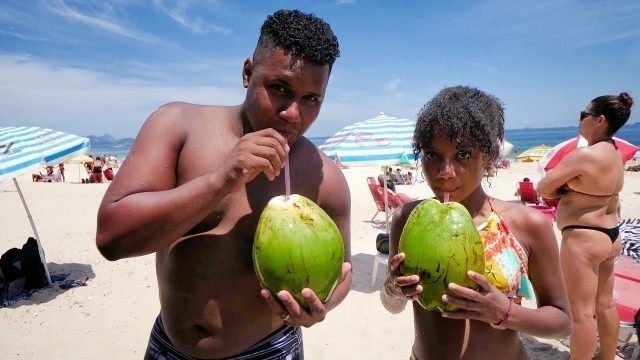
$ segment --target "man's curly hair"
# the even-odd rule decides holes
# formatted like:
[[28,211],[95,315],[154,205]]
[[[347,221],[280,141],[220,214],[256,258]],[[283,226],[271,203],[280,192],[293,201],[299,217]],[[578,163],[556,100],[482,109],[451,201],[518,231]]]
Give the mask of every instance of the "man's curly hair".
[[504,137],[504,109],[501,101],[494,96],[477,89],[465,86],[456,86],[443,89],[422,108],[418,114],[414,135],[413,146],[414,153],[417,159],[421,150],[430,146],[438,129],[441,136],[446,136],[450,141],[458,143],[466,147],[478,149],[482,152],[484,162],[487,167],[497,160],[500,154],[500,147]]
[[260,57],[272,54],[277,48],[281,48],[293,56],[300,57],[317,65],[327,65],[331,67],[340,53],[338,41],[330,27],[325,21],[312,14],[306,14],[296,10],[279,10],[272,15],[268,16],[261,28],[261,33],[254,54],[254,60],[259,61]]

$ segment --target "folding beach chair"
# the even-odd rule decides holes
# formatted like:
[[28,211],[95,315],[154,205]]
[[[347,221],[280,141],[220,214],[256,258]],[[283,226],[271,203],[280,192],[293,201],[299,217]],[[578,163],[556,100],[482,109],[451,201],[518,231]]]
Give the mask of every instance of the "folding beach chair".
[[[384,192],[382,188],[373,177],[367,177],[367,183],[377,208],[377,211],[372,218],[371,221],[373,221],[378,214],[385,211],[384,198]],[[399,206],[402,205],[402,201],[397,196],[387,189],[387,203],[389,210],[393,210]]]
[[538,195],[536,191],[532,182],[518,182],[518,188],[520,199],[524,205],[529,203],[538,204]]
[[[629,258],[625,256],[620,256],[619,262],[615,264],[614,271],[615,280],[614,281],[614,295],[616,307],[620,318],[620,335],[625,337],[623,341],[630,346],[629,342],[635,333],[637,337],[640,331],[636,324],[636,317],[640,317],[639,313],[640,305],[640,265],[636,264]],[[636,341],[631,359],[637,360],[640,352],[640,344]]]
[[542,202],[548,206],[552,207],[555,209],[557,209],[560,199],[550,199],[542,197]]
[[400,168],[397,168],[396,171],[396,175],[395,173],[396,182],[394,182],[398,185],[406,185],[407,183],[402,173],[401,172]]
[[528,206],[536,209],[544,213],[552,223],[555,219],[556,215],[556,209],[553,207],[546,205],[530,205]]
[[372,218],[371,221],[373,221],[378,214],[385,211],[384,199],[380,195],[380,191],[377,190],[380,186],[373,177],[368,177],[367,180],[368,186],[374,201],[377,208],[377,211]]

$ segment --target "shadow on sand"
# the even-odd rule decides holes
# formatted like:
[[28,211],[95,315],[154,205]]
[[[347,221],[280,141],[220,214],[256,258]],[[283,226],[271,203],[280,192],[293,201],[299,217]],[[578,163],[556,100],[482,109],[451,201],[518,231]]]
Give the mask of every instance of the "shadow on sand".
[[387,268],[385,264],[379,263],[378,266],[375,283],[371,285],[372,274],[374,263],[375,255],[363,253],[352,255],[353,277],[351,291],[356,291],[369,294],[379,291],[386,274]]
[[371,220],[367,220],[362,222],[365,223],[371,224],[372,228],[377,229],[383,231],[385,231],[386,227],[386,224],[384,220],[377,220],[369,221]]
[[548,343],[542,342],[538,339],[529,335],[520,333],[520,337],[524,345],[532,359],[538,359],[561,360],[568,359],[570,358],[570,354],[568,350],[562,350],[558,349],[553,345]]
[[36,290],[27,298],[5,307],[11,309],[15,309],[24,306],[47,303],[68,290],[60,287],[60,285],[78,280],[83,280],[83,281],[95,278],[95,274],[92,269],[91,265],[76,263],[66,263],[62,264],[52,263],[48,263],[49,272],[52,276],[56,274],[69,274],[64,281],[53,285],[50,287],[44,287]]

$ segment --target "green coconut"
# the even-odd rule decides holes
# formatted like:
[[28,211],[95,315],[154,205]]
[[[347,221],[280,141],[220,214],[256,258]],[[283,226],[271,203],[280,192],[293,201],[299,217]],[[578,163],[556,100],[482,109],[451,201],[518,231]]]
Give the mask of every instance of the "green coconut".
[[477,290],[478,285],[466,275],[469,270],[482,274],[484,273],[485,261],[483,243],[469,213],[463,205],[455,202],[440,203],[437,199],[429,199],[420,203],[411,213],[405,225],[399,241],[398,251],[405,253],[405,259],[401,265],[400,269],[404,276],[416,275],[420,277],[419,283],[424,289],[418,296],[418,301],[426,310],[455,311],[457,307],[442,301],[442,295],[457,296],[447,288],[450,282],[461,286]]
[[337,226],[322,208],[304,196],[292,194],[287,201],[283,195],[271,199],[261,214],[255,234],[252,253],[255,272],[260,281],[274,296],[281,290],[287,290],[303,308],[308,309],[308,305],[301,295],[302,288],[311,288],[322,302],[327,301],[335,288],[340,277],[344,256],[344,246],[341,234]]

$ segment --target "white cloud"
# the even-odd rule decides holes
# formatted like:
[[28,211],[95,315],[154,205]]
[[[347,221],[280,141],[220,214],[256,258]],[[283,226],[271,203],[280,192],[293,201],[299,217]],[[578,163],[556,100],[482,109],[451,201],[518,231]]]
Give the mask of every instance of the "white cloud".
[[232,33],[232,30],[227,28],[205,22],[201,17],[189,15],[191,1],[177,1],[172,8],[165,5],[163,0],[154,0],[154,5],[174,20],[191,31],[198,34],[203,34],[213,32],[224,34],[228,34]]
[[8,31],[0,30],[0,34],[8,35],[22,40],[34,41],[38,41],[47,42],[51,40],[42,37],[34,36],[21,33],[14,31]]
[[596,2],[590,3],[577,0],[527,0],[523,2],[515,2],[507,0],[494,0],[478,3],[466,9],[465,13],[456,20],[464,27],[474,26],[504,34],[509,34],[520,39],[524,36],[546,39],[553,39],[566,46],[578,48],[590,46],[596,44],[603,44],[640,36],[640,32],[637,25],[640,21],[640,2],[633,0],[619,1],[614,3],[604,2]]
[[340,5],[343,4],[352,4],[356,2],[356,0],[336,0],[336,4]]
[[390,92],[394,92],[399,90],[400,83],[402,82],[402,79],[397,78],[388,82],[384,87],[386,91]]
[[82,135],[110,133],[116,137],[133,137],[148,115],[159,106],[170,101],[183,101],[201,104],[240,104],[244,98],[244,91],[238,79],[238,86],[172,86],[165,83],[151,83],[146,80],[131,78],[117,78],[96,71],[67,67],[56,67],[25,56],[0,56],[0,71],[3,75],[3,80],[0,84],[0,126],[25,125],[48,127]]
[[155,36],[141,32],[129,29],[120,24],[115,19],[109,19],[106,14],[102,14],[99,16],[85,14],[71,7],[63,0],[55,0],[46,5],[48,10],[69,20],[82,23],[115,34],[125,37],[141,41],[150,42],[156,42],[159,40]]

